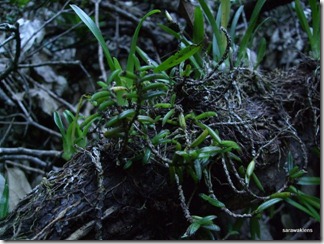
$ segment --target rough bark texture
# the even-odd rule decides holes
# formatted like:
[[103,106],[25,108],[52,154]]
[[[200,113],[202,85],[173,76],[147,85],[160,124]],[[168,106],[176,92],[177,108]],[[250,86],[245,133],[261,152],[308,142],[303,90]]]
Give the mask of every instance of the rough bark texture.
[[[21,201],[13,212],[5,219],[0,222],[0,236],[5,240],[20,239],[52,240],[63,239],[122,239],[126,240],[143,239],[179,239],[188,226],[180,204],[177,186],[170,182],[168,168],[158,162],[147,165],[136,163],[126,170],[116,164],[116,143],[112,141],[103,141],[77,154],[60,170],[50,172],[36,188]],[[222,139],[236,140],[243,149],[240,155],[245,165],[249,163],[252,153],[260,153],[255,171],[262,182],[267,194],[277,191],[285,184],[285,172],[283,168],[288,151],[292,152],[296,164],[307,169],[307,162],[312,163],[312,168],[319,169],[318,159],[313,155],[311,149],[320,144],[319,124],[320,84],[318,63],[309,60],[303,64],[284,73],[277,71],[267,74],[261,74],[247,70],[237,69],[228,73],[219,73],[202,85],[197,81],[181,81],[177,87],[179,102],[184,110],[198,112],[214,110],[219,114],[210,125],[219,131]],[[231,210],[238,211],[250,204],[251,195],[237,195],[226,183],[227,179],[221,163],[215,163],[212,168],[214,191],[218,198]],[[192,198],[189,208],[192,214],[201,215],[215,213],[214,209],[200,199],[198,195],[206,190],[202,183],[195,186],[193,182],[183,180],[183,190],[187,199]],[[102,187],[98,186],[98,175],[93,155],[93,148],[100,150],[100,162],[103,167],[103,180]]]

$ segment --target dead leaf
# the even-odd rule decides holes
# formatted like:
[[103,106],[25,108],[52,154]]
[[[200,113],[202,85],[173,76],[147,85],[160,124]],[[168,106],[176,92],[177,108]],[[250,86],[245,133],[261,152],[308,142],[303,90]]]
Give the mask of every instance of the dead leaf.
[[53,112],[57,110],[58,109],[58,105],[56,100],[55,100],[46,92],[42,90],[38,89],[30,89],[29,93],[31,97],[36,98],[37,100],[38,105],[43,111],[44,112],[51,116],[52,116]]
[[20,169],[16,167],[12,168],[6,167],[6,172],[8,181],[9,191],[9,212],[11,212],[22,198],[32,190],[30,185],[26,177],[24,172]]

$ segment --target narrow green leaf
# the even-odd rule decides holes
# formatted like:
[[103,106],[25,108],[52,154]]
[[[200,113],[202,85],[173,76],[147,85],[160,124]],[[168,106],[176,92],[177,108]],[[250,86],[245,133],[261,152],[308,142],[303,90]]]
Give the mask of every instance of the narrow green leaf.
[[305,194],[299,194],[298,197],[300,200],[301,201],[306,202],[310,204],[315,207],[315,208],[320,209],[321,205],[320,199],[314,196],[309,195]]
[[200,223],[207,223],[203,221],[211,221],[217,218],[217,216],[215,215],[210,215],[203,217],[200,221]]
[[238,57],[238,61],[239,63],[243,56],[243,54],[246,50],[254,29],[257,22],[258,17],[263,6],[266,0],[258,0],[254,9],[252,13],[248,27],[241,41],[239,46]]
[[249,164],[246,171],[246,174],[249,178],[251,176],[255,168],[255,160],[253,159]]
[[255,173],[252,173],[252,177],[253,181],[260,191],[261,190],[262,192],[266,192],[265,191],[259,179]]
[[213,155],[219,153],[222,149],[220,147],[216,146],[205,146],[207,147],[202,147],[200,150],[200,154],[206,154],[205,157],[206,155],[211,156],[215,156]]
[[305,174],[306,174],[306,171],[303,169],[296,172],[297,173],[292,174],[289,176],[291,179],[295,179],[299,178]]
[[166,138],[170,133],[170,131],[168,130],[161,130],[157,135],[152,138],[152,142],[154,146],[155,145],[159,144],[161,139]]
[[87,26],[99,42],[104,52],[108,64],[111,71],[114,71],[115,69],[114,63],[110,54],[110,52],[107,46],[100,30],[89,16],[81,9],[77,6],[73,4],[70,4],[71,7],[79,17]]
[[299,203],[295,201],[290,198],[288,198],[284,200],[296,208],[306,213],[310,216],[314,218],[315,220],[320,221],[320,219],[318,215],[313,215],[313,213],[308,209]]
[[195,119],[200,120],[205,119],[211,117],[213,117],[217,115],[217,113],[212,111],[209,111],[202,113],[196,116],[195,115]]
[[234,17],[233,17],[231,25],[229,34],[230,34],[232,40],[235,40],[235,34],[237,26],[238,21],[243,10],[244,6],[242,4],[237,10],[235,13]]
[[255,66],[254,65],[254,69],[255,69],[259,66],[263,59],[266,53],[266,39],[263,37],[260,42],[257,54],[257,62]]
[[81,123],[80,128],[81,128],[83,132],[82,133],[82,134],[85,138],[87,134],[89,129],[94,123],[95,121],[100,119],[102,117],[98,114],[93,114],[88,117]]
[[195,173],[197,177],[198,181],[200,181],[202,177],[202,170],[201,161],[200,159],[196,159],[195,161],[194,159],[194,163]]
[[167,112],[165,116],[163,117],[162,121],[162,125],[163,127],[166,123],[168,119],[169,120],[171,117],[172,116],[173,116],[175,112],[175,109],[171,109],[171,110]]
[[200,197],[204,199],[204,200],[208,202],[212,205],[216,207],[221,208],[225,207],[225,204],[218,200],[207,195],[202,193],[201,195],[200,193]]
[[194,16],[193,36],[193,42],[196,44],[198,44],[202,42],[204,38],[204,32],[205,28],[204,27],[204,23],[203,14],[200,8],[201,7],[195,7]]
[[68,110],[65,110],[63,113],[63,115],[68,123],[69,124],[73,123],[74,119],[75,121],[75,115],[74,117],[73,113]]
[[250,220],[250,227],[251,239],[254,239],[254,241],[257,237],[260,238],[260,226],[259,219],[256,217],[252,217]]
[[142,160],[143,164],[148,164],[150,160],[151,155],[151,151],[150,148],[145,148],[144,153],[143,159]]
[[320,177],[308,177],[304,176],[304,177],[299,178],[297,182],[297,184],[302,185],[320,185]]
[[62,136],[65,136],[66,132],[65,134],[65,129],[62,122],[61,118],[57,111],[55,111],[53,115],[54,119],[54,121],[56,125],[59,129]]
[[207,129],[205,129],[192,143],[190,146],[190,148],[193,148],[199,146],[206,138],[209,134]]
[[275,204],[283,200],[280,198],[274,198],[269,200],[268,200],[263,203],[256,209],[256,213],[259,213],[270,207]]
[[205,129],[207,129],[210,135],[214,140],[216,144],[221,144],[221,140],[222,141],[217,133],[218,132],[216,132],[211,128],[208,126],[204,124],[202,124]]
[[132,40],[131,45],[127,62],[126,70],[133,73],[134,71],[134,62],[133,55],[135,55],[137,43],[139,32],[145,19],[154,14],[159,13],[160,13],[160,10],[152,10],[149,12],[141,18],[141,19],[135,30]]
[[212,231],[220,231],[220,227],[218,225],[212,224],[210,225],[206,225],[202,226],[202,228]]
[[152,98],[166,95],[166,92],[159,90],[155,90],[157,91],[150,91],[146,93],[143,97],[144,100],[152,99]]
[[305,15],[304,10],[301,5],[300,0],[295,0],[295,8],[297,16],[304,31],[306,31],[307,34],[310,41],[312,39],[312,35],[307,19]]
[[287,160],[288,164],[288,169],[290,167],[289,164],[294,167],[291,168],[288,173],[290,177],[299,171],[299,167],[298,166],[294,166],[292,165],[294,164],[290,164]]
[[164,71],[177,65],[191,57],[194,54],[200,50],[201,46],[201,43],[200,45],[192,44],[179,51],[178,52],[171,56],[154,69],[154,72],[158,73],[159,72]]
[[220,144],[220,146],[224,147],[228,147],[232,148],[236,150],[239,150],[240,152],[241,148],[240,147],[236,142],[228,140],[222,140]]
[[319,198],[312,196],[308,195],[304,194],[306,195],[299,195],[298,197],[299,201],[305,204],[306,204],[306,203],[311,205],[316,208],[319,209],[321,208],[321,202]]
[[167,33],[173,36],[177,39],[179,40],[181,39],[181,35],[180,34],[169,27],[165,25],[161,24],[158,24],[159,27]]
[[138,121],[144,124],[154,124],[154,120],[150,117],[145,115],[138,115]]
[[129,109],[127,110],[126,110],[122,112],[118,115],[118,117],[120,120],[123,119],[130,117],[133,117],[135,114],[135,109]]
[[200,227],[201,227],[199,223],[195,222],[193,222],[188,228],[184,236],[183,237],[191,236],[195,234]]
[[2,219],[6,217],[8,215],[9,211],[9,189],[7,181],[6,180],[4,187],[1,198],[0,199],[0,219]]
[[217,44],[213,46],[217,47],[216,52],[217,59],[218,57],[219,59],[222,55],[225,49],[225,44],[222,44],[221,30],[220,32],[219,27],[219,26],[216,21],[205,0],[198,0],[199,3],[202,8],[203,11],[206,16],[208,21],[212,28],[216,41]]
[[[231,1],[225,0],[221,0],[221,26],[225,28],[226,29],[228,25],[230,14],[231,5]],[[224,42],[226,42],[225,36],[223,39]]]

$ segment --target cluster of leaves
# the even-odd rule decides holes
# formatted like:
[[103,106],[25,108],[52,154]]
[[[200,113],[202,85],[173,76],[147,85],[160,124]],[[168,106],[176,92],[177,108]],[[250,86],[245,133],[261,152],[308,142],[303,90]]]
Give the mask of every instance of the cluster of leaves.
[[[121,142],[118,162],[126,169],[132,166],[134,162],[139,161],[145,164],[155,161],[164,163],[169,169],[171,181],[184,180],[184,175],[189,175],[196,184],[204,180],[208,187],[211,182],[210,171],[212,164],[218,160],[233,161],[238,162],[238,172],[244,179],[244,189],[248,188],[251,180],[264,193],[263,186],[254,171],[255,167],[255,159],[245,167],[236,153],[240,151],[240,147],[236,142],[221,139],[218,132],[208,126],[208,119],[218,115],[213,111],[207,111],[197,115],[192,112],[186,114],[177,102],[176,94],[173,89],[175,82],[173,78],[176,74],[181,77],[193,76],[197,79],[207,75],[204,69],[204,62],[202,53],[204,34],[204,13],[212,27],[214,36],[211,49],[214,62],[222,62],[227,48],[219,26],[227,27],[230,13],[230,1],[222,1],[220,9],[215,20],[204,0],[199,0],[200,6],[196,7],[195,12],[193,39],[189,40],[179,33],[166,26],[160,25],[164,30],[180,40],[180,50],[160,64],[153,60],[142,50],[136,45],[142,24],[150,16],[161,11],[153,9],[143,17],[135,30],[131,45],[126,67],[122,67],[118,59],[111,56],[100,30],[88,15],[75,5],[70,6],[87,26],[99,42],[104,52],[111,73],[107,81],[98,81],[100,89],[91,96],[87,97],[92,104],[97,107],[97,112],[83,119],[78,113],[74,116],[71,112],[65,111],[63,115],[68,123],[66,129],[58,113],[54,113],[54,119],[63,137],[64,158],[69,159],[76,150],[75,145],[84,148],[87,144],[86,136],[90,127],[98,120],[104,127],[104,136]],[[318,178],[302,177],[304,172],[294,165],[289,158],[288,181],[292,184],[283,192],[278,192],[263,198],[263,203],[251,207],[248,211],[252,217],[250,223],[252,237],[260,237],[260,228],[259,221],[261,213],[281,201],[285,201],[319,221],[320,217],[319,212],[320,203],[318,198],[305,194],[292,185],[296,184],[319,184]],[[256,21],[265,0],[259,0],[252,15],[249,27],[238,45],[238,58],[234,64],[239,66],[246,57],[247,49],[256,30]],[[219,231],[219,227],[212,222],[217,216],[211,215],[203,217],[192,215],[191,223],[183,237],[189,237],[199,230],[205,230],[212,239],[214,231]],[[226,209],[225,205],[217,199],[213,193],[208,195],[201,193],[201,198],[213,206],[222,209]],[[241,6],[235,14],[230,29],[231,37],[235,40],[234,33],[238,19],[243,10]],[[143,143],[140,151],[132,154],[125,152],[131,149],[127,146],[137,142]],[[261,61],[265,51],[265,41],[261,41],[260,51],[257,64]],[[167,148],[168,152],[164,155],[160,152],[160,148]],[[191,131],[189,136],[188,129],[189,125]],[[184,65],[189,60],[190,64]]]
[[318,59],[320,58],[320,39],[321,41],[320,32],[320,21],[321,23],[320,14],[320,7],[318,1],[314,0],[309,0],[309,1],[311,12],[312,17],[311,26],[309,24],[305,14],[302,6],[301,5],[300,0],[295,0],[295,10],[297,14],[298,18],[303,29],[307,34],[309,43],[310,43],[311,55],[313,58]]

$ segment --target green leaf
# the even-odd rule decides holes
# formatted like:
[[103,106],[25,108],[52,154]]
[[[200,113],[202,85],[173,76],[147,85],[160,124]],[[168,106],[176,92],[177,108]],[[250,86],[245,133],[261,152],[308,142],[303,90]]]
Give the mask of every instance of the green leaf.
[[115,70],[115,66],[111,56],[109,50],[107,46],[100,30],[88,15],[82,10],[77,6],[73,4],[70,4],[71,7],[79,17],[86,25],[90,30],[99,42],[103,50],[108,63],[110,69],[113,71]]
[[240,152],[241,148],[240,147],[236,142],[228,140],[222,140],[220,144],[220,146],[225,147],[234,148],[232,149],[239,150]]
[[207,147],[202,147],[200,150],[199,158],[200,156],[200,158],[205,157],[210,157],[215,155],[216,154],[221,152],[223,150],[220,147],[216,146],[205,146]]
[[145,115],[138,115],[138,121],[144,124],[154,124],[154,120],[150,117]]
[[215,215],[207,215],[209,216],[202,217],[202,219],[198,220],[201,222],[199,223],[205,224],[203,223],[208,223],[208,222],[213,220],[217,218],[217,216]]
[[308,22],[303,9],[299,0],[295,0],[295,8],[297,16],[304,31],[306,31],[307,34],[310,41],[312,39],[312,35],[311,30],[309,26]]
[[289,177],[292,179],[300,178],[302,176],[307,173],[304,169],[298,171],[297,172],[290,175]]
[[168,130],[161,130],[157,135],[153,137],[151,141],[152,141],[153,145],[156,145],[160,143],[160,140],[166,138],[170,133],[170,131]]
[[196,116],[195,117],[196,120],[200,120],[215,116],[217,115],[217,113],[212,111],[209,111],[202,113]]
[[214,45],[215,49],[216,47],[215,53],[216,51],[216,57],[219,58],[221,57],[225,49],[225,44],[227,43],[222,43],[221,31],[219,30],[219,26],[216,21],[205,0],[198,0],[199,3],[202,8],[203,11],[207,18],[207,19],[211,26],[216,40],[217,45]]
[[260,238],[260,228],[259,219],[256,217],[252,217],[250,220],[250,227],[251,239],[254,239],[254,241],[257,237]]
[[[231,1],[225,0],[221,0],[221,26],[225,28],[225,29],[227,28],[230,15],[231,3]],[[223,39],[224,43],[226,41],[225,36]]]
[[150,148],[145,148],[144,153],[143,159],[142,160],[143,164],[148,164],[150,160],[151,155],[151,151]]
[[245,53],[248,47],[248,44],[252,35],[252,33],[256,25],[258,17],[262,8],[262,7],[266,1],[267,0],[258,0],[254,9],[252,13],[252,15],[249,22],[248,27],[241,41],[239,46],[238,57],[238,61],[239,63],[243,56],[244,51]]
[[253,181],[260,191],[261,190],[262,192],[266,192],[265,191],[259,179],[255,173],[252,173],[252,177]]
[[190,146],[190,148],[193,148],[199,146],[206,138],[209,134],[207,129],[205,129],[192,143]]
[[153,68],[158,66],[158,63],[149,57],[149,55],[142,50],[142,49],[137,46],[136,47],[136,51],[142,60],[147,64],[149,65],[145,66],[140,67],[143,69],[147,67],[149,67],[149,69]]
[[254,69],[255,69],[259,66],[263,59],[266,53],[266,39],[263,37],[260,42],[257,54],[257,62],[255,66],[254,65]]
[[58,113],[58,112],[55,111],[53,115],[54,119],[54,121],[56,125],[59,129],[62,136],[64,137],[65,135],[65,129],[60,116]]
[[194,54],[200,50],[201,46],[201,43],[200,45],[192,44],[182,49],[173,55],[171,56],[154,69],[154,72],[158,73],[159,72],[164,71],[177,65],[191,57]]
[[177,39],[179,40],[181,39],[181,35],[169,27],[165,25],[161,24],[158,24],[159,27],[167,33],[173,36]]
[[292,172],[290,171],[294,168],[294,164],[293,157],[291,151],[289,151],[287,157],[287,162],[286,160],[287,164],[287,168],[288,172]]
[[304,194],[299,194],[298,197],[299,198],[301,202],[306,202],[311,205],[318,209],[320,209],[321,205],[320,199],[314,196],[313,196],[306,194],[302,193]]
[[221,140],[222,141],[216,131],[215,131],[211,128],[208,126],[204,124],[201,125],[205,128],[203,129],[207,129],[210,135],[213,139],[216,144],[221,144]]
[[249,178],[251,176],[255,168],[255,160],[253,159],[249,164],[246,171],[246,174]]
[[210,225],[206,225],[202,226],[202,228],[212,231],[220,231],[220,227],[218,225],[212,224]]
[[175,112],[175,109],[170,109],[172,110],[169,110],[163,118],[162,121],[162,126],[164,126],[166,124],[167,120],[168,120],[172,117],[170,116],[173,116]]
[[304,177],[299,178],[297,182],[297,184],[302,185],[320,185],[320,177],[308,177],[304,176]]
[[199,223],[195,222],[193,222],[188,228],[186,232],[182,237],[182,238],[189,237],[195,234],[200,227],[201,227]]
[[136,113],[135,109],[129,109],[127,110],[126,110],[122,112],[118,115],[118,118],[119,120],[131,117],[132,118],[135,114]]
[[204,199],[204,200],[208,202],[212,205],[216,207],[221,208],[225,207],[225,204],[218,200],[207,195],[202,193],[201,195],[200,193],[200,197]]
[[255,212],[258,213],[259,213],[270,207],[275,204],[283,200],[284,199],[278,198],[275,198],[268,200],[263,203],[257,208]]
[[306,208],[306,207],[295,201],[290,198],[288,198],[284,200],[296,208],[306,213],[310,216],[314,218],[315,220],[320,221],[320,216],[317,214],[314,215],[313,212]]
[[100,119],[102,117],[98,114],[94,114],[88,117],[85,121],[81,123],[80,128],[81,130],[82,128],[82,136],[85,137],[87,136],[89,129],[94,123],[95,121]]
[[63,113],[64,118],[65,118],[68,123],[69,124],[73,123],[73,122],[75,119],[75,117],[71,111],[67,110],[66,109]]
[[159,13],[160,13],[160,10],[152,10],[149,12],[141,18],[141,19],[135,30],[132,40],[131,45],[127,62],[126,70],[130,72],[134,72],[134,62],[133,55],[135,55],[137,43],[139,32],[145,19],[154,14]]
[[9,211],[9,189],[8,184],[6,179],[4,186],[1,198],[0,199],[0,219],[2,219],[6,217],[8,215]]
[[231,25],[229,34],[230,34],[232,40],[235,40],[235,33],[237,28],[237,24],[241,14],[244,8],[244,7],[242,4],[237,10],[235,13],[234,17],[233,17]]
[[204,23],[203,14],[200,8],[199,7],[195,7],[194,16],[193,34],[193,42],[196,44],[198,44],[203,41],[204,37],[204,29],[205,31]]
[[200,159],[196,159],[195,161],[194,159],[194,165],[195,171],[198,181],[200,181],[202,177],[202,170],[201,161]]
[[152,99],[152,98],[166,95],[167,94],[163,91],[158,90],[154,91],[150,91],[146,93],[143,97],[144,100]]

